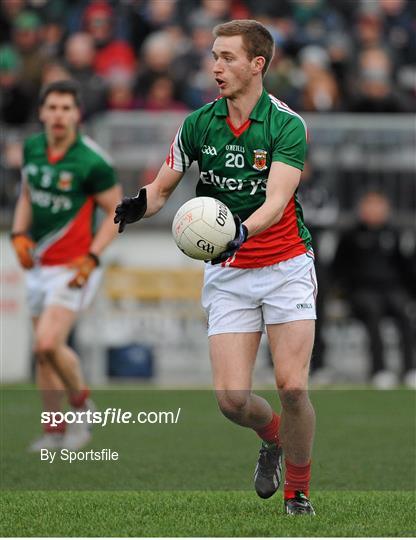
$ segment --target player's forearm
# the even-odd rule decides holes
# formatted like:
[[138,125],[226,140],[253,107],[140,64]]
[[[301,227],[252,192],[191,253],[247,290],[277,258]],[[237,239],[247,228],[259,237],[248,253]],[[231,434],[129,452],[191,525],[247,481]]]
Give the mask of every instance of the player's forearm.
[[147,198],[147,208],[144,217],[147,218],[152,216],[159,212],[163,207],[169,197],[170,193],[168,192],[163,192],[160,187],[155,181],[151,184],[146,186]]
[[160,211],[163,207],[183,176],[184,173],[173,170],[165,163],[164,163],[158,173],[154,181],[150,184],[146,186],[147,198],[147,209],[144,217],[150,217]]
[[277,206],[275,202],[265,200],[267,201],[242,223],[248,228],[248,236],[249,238],[264,231],[273,225],[279,222],[282,217],[284,212],[284,208],[283,204]]
[[27,233],[30,229],[32,221],[32,213],[31,204],[29,199],[25,193],[22,193],[19,197],[16,206],[14,215],[12,228],[12,232]]

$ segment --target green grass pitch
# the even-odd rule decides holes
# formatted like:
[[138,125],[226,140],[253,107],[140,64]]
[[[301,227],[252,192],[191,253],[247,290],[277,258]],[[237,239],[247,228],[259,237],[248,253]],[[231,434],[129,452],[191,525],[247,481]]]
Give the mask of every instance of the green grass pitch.
[[[3,387],[1,405],[1,467],[0,532],[1,536],[259,536],[281,537],[294,536],[416,536],[415,465],[415,393],[404,390],[381,392],[369,390],[337,390],[313,392],[312,397],[317,413],[317,432],[315,444],[311,498],[317,512],[316,517],[283,515],[282,491],[267,501],[259,499],[252,488],[252,476],[259,444],[252,432],[233,425],[219,414],[212,391],[173,391],[113,388],[95,392],[95,399],[100,409],[108,406],[121,407],[125,410],[162,410],[182,406],[181,420],[177,426],[111,426],[95,429],[93,448],[114,448],[120,452],[120,462],[116,464],[97,464],[47,465],[25,452],[26,444],[39,431],[39,400],[35,391],[27,387]],[[275,393],[266,390],[263,395],[277,404]]]

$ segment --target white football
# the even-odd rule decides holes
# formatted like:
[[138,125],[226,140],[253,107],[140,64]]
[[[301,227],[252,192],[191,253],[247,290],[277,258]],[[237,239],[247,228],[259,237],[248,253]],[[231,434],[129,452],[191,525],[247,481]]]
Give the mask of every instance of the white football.
[[210,260],[214,258],[224,251],[228,243],[235,238],[236,229],[232,213],[227,206],[217,199],[209,197],[197,197],[188,201],[179,208],[174,218],[172,226],[172,233],[176,243],[180,250],[188,256],[194,259],[205,260]]

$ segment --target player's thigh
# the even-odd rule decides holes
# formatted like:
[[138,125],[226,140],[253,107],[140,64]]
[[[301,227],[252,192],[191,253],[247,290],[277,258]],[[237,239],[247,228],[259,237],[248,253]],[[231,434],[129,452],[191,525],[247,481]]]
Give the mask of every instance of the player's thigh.
[[46,307],[38,318],[35,333],[35,348],[40,352],[46,352],[66,343],[68,337],[77,317],[77,313],[65,307],[57,305],[51,305]]
[[65,307],[69,310],[76,312],[82,311],[90,305],[98,289],[102,274],[102,270],[97,268],[92,272],[84,286],[80,288],[72,288],[68,285],[70,281],[74,276],[74,270],[63,266],[55,269],[44,269],[51,272],[50,279],[45,298],[44,305],[46,307],[54,305]]
[[210,336],[209,341],[209,346],[214,382],[214,386],[217,392],[228,392],[247,391],[251,390],[252,374],[261,336],[261,332],[250,332],[246,333],[226,333]]
[[70,288],[68,285],[74,274],[73,270],[64,265],[58,265],[56,266],[47,266],[37,267],[27,272],[26,280],[27,284],[28,298],[29,307],[32,317],[37,318],[41,316],[44,311],[48,306],[55,305],[61,306],[75,312],[81,311],[87,308],[91,303],[98,289],[102,274],[102,270],[98,268],[93,271],[85,285],[81,288]]
[[274,365],[275,376],[278,389],[306,389],[308,378],[310,361],[313,347],[315,331],[315,320],[304,320],[292,321],[287,323],[267,325],[267,332]]
[[262,302],[263,318],[266,325],[278,324],[301,320],[316,320],[317,281],[312,254],[308,252],[262,269],[262,279],[259,283],[262,291]]
[[204,285],[202,293],[202,305],[206,313],[208,322],[208,336],[223,334],[246,333],[255,333],[262,332],[264,327],[261,301],[254,288],[256,274],[254,270],[206,265],[204,277]]

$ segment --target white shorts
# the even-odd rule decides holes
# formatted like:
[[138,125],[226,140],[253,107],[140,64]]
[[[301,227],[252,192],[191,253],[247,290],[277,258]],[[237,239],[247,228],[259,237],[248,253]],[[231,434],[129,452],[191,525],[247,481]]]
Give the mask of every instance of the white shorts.
[[58,265],[56,266],[38,266],[26,272],[26,277],[27,295],[29,310],[32,316],[39,316],[46,306],[53,305],[58,305],[66,308],[72,311],[77,312],[87,308],[90,304],[94,296],[98,289],[102,274],[102,270],[98,268],[92,272],[86,284],[80,289],[73,289],[68,287],[68,283],[74,276],[75,271],[65,266]]
[[276,324],[299,320],[316,319],[316,305],[317,283],[313,259],[309,254],[303,254],[273,265],[260,268],[244,269],[220,266],[207,264],[205,270],[204,288],[202,294],[202,305],[206,312],[208,319],[208,335],[263,331],[265,324]]

